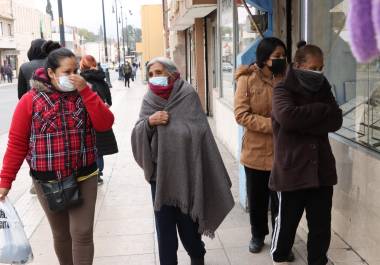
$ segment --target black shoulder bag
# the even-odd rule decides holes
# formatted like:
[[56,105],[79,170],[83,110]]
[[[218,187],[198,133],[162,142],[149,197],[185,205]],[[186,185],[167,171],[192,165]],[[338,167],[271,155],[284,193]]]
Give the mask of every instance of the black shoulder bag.
[[[41,187],[49,208],[53,212],[59,212],[71,207],[77,206],[81,204],[82,200],[79,187],[77,180],[77,169],[75,169],[70,176],[63,179],[54,180],[50,181],[44,181],[38,180],[38,182]],[[66,164],[68,171],[72,170],[69,149],[69,143],[64,115],[61,103],[61,113],[62,117],[63,129],[65,133],[65,151],[67,155],[65,159],[67,159]],[[87,118],[87,114],[85,109],[84,112],[84,130],[81,134],[81,140],[80,157],[82,157],[85,147],[85,141]],[[79,159],[77,159],[77,168],[79,164]]]

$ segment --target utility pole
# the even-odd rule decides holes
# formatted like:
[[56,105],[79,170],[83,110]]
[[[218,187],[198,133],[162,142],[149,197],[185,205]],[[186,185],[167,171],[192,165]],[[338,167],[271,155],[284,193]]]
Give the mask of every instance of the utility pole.
[[62,47],[65,47],[65,33],[63,17],[62,2],[62,0],[58,0],[58,10],[59,20],[60,38],[60,43]]
[[105,18],[104,1],[105,0],[102,0],[102,4],[103,18],[103,34],[104,42],[105,56],[105,60],[107,64],[108,62],[108,58],[107,43],[106,26]]
[[[123,28],[124,30],[123,14],[123,8],[121,4],[121,17],[122,31],[122,35],[123,51],[123,61],[125,65],[126,61],[125,56],[126,56],[125,51],[125,44],[124,33]],[[128,46],[128,43],[127,44]]]
[[169,43],[169,37],[168,20],[168,7],[167,0],[162,0],[163,12],[164,29],[165,35],[165,51],[166,57],[170,58]]
[[115,0],[115,6],[116,18],[117,34],[117,50],[118,64],[120,67],[120,47],[119,34],[118,19],[117,0]]

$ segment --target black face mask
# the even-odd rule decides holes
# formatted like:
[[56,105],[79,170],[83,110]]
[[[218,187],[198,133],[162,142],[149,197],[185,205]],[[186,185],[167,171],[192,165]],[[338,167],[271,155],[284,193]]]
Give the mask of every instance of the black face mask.
[[318,92],[321,88],[324,83],[325,79],[324,75],[323,74],[315,71],[300,69],[294,69],[295,76],[296,76],[301,86],[305,88],[308,91],[314,93]]
[[268,66],[270,70],[273,74],[274,75],[284,74],[286,70],[287,62],[285,58],[281,59],[272,59],[272,66]]

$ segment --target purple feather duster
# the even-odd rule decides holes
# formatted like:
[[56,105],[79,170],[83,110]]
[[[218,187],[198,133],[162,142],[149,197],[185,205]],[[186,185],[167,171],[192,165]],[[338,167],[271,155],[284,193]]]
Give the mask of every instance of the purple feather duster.
[[376,0],[372,0],[372,15],[374,30],[376,35],[377,43],[378,50],[380,50],[380,1]]
[[[375,31],[372,16],[372,2],[374,3],[374,7],[380,5],[380,2],[376,0],[350,0],[350,8],[348,16],[348,27],[350,34],[350,41],[351,47],[353,54],[359,63],[366,63],[379,56],[380,56],[380,52],[378,48],[377,43],[375,36]],[[376,16],[380,16],[377,13]]]

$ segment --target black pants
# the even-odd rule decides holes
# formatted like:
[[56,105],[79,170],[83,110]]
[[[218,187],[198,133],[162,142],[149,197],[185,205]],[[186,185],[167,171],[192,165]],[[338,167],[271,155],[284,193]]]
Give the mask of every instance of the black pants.
[[248,201],[249,212],[250,216],[251,231],[253,238],[263,238],[269,233],[268,224],[268,211],[269,201],[271,201],[271,209],[272,229],[275,223],[275,219],[277,215],[278,209],[278,201],[276,193],[269,190],[268,186],[270,174],[270,171],[263,171],[249,168],[245,167]]
[[[196,259],[204,257],[206,251],[201,236],[198,232],[198,224],[194,223],[190,216],[183,214],[179,208],[168,206],[163,206],[159,211],[155,211],[155,218],[158,242],[159,256],[161,265],[174,265],[178,264],[177,255],[178,246],[177,229],[182,243],[189,256]],[[155,200],[156,186],[156,182],[151,182],[151,186],[153,201]]]
[[330,245],[331,235],[331,214],[333,191],[333,186],[328,186],[312,189],[307,189],[289,192],[278,192],[279,202],[279,214],[276,220],[275,232],[273,237],[271,253],[275,262],[282,262],[286,261],[287,256],[293,245],[298,225],[305,208],[309,231],[307,244],[308,256],[308,265],[326,265],[328,261],[327,254]]
[[129,88],[130,86],[130,80],[131,76],[128,74],[127,76],[127,73],[124,77],[125,85],[126,88],[127,84]]

